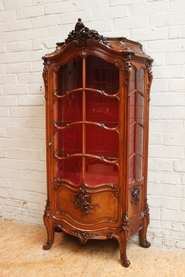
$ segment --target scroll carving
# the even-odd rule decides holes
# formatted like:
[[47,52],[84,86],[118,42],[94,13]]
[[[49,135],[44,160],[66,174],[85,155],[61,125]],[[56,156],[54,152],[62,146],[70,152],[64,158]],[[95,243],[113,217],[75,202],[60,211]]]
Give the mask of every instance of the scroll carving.
[[57,191],[61,186],[61,179],[59,178],[54,178],[54,190]]
[[106,45],[107,47],[111,47],[111,45],[107,42],[106,38],[101,35],[95,30],[91,30],[85,26],[80,18],[79,17],[78,21],[75,26],[75,30],[72,30],[69,34],[66,40],[65,39],[65,44],[67,44],[71,42],[72,41],[76,41],[80,44],[84,44],[85,45],[87,40],[90,39],[92,39],[99,42],[100,43]]
[[50,204],[48,199],[46,202],[46,204],[44,212],[44,216],[50,216]]
[[116,198],[120,198],[120,192],[118,186],[114,184],[112,184],[111,187]]
[[48,86],[48,65],[45,59],[44,61],[44,65],[43,63],[44,66],[42,76],[43,74],[43,78],[45,87],[45,97],[47,100]]
[[152,65],[149,61],[148,66],[148,81],[149,79],[147,89],[148,89],[149,97],[149,102],[150,100],[150,91],[151,85],[153,78]]
[[126,45],[125,40],[124,42],[125,38],[122,38],[120,42],[118,43],[118,47],[119,46],[124,50],[128,50],[128,47]]
[[55,73],[56,72],[59,70],[60,66],[59,64],[55,63],[52,65],[52,69]]
[[131,203],[137,205],[140,201],[140,190],[141,188],[137,186],[138,187],[134,187],[132,191],[132,196]]

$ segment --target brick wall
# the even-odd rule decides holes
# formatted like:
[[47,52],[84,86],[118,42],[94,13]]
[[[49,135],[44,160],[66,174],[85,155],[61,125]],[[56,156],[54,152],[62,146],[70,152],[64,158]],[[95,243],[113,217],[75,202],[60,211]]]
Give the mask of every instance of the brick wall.
[[123,36],[141,42],[146,53],[153,57],[155,61],[153,68],[154,78],[151,95],[150,124],[149,169],[149,193],[148,200],[150,207],[151,220],[148,235],[152,245],[185,248],[185,92],[185,0],[80,0],[76,1],[52,0],[0,0],[0,119],[0,217],[35,224],[43,224],[42,219],[46,197],[45,148],[45,126],[44,93],[42,77],[42,66],[41,56],[55,49],[55,42],[63,41],[74,27],[78,17],[82,18],[87,27],[97,30],[105,36]]

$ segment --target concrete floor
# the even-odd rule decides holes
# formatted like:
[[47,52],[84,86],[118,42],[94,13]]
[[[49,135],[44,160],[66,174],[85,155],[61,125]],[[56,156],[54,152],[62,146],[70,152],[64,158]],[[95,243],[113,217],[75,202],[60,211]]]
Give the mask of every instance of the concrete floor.
[[185,277],[185,251],[156,248],[152,246],[148,249],[143,249],[134,242],[130,240],[128,244],[127,255],[131,263],[129,268],[122,267],[119,258],[119,249],[117,240],[108,240],[104,241],[90,240],[84,245],[80,244],[77,238],[68,235],[63,233],[56,233],[54,243],[51,249],[47,251],[43,250],[42,246],[46,241],[46,232],[45,228],[37,226],[22,224],[0,219],[0,277],[79,277],[116,277],[120,276],[135,277]]

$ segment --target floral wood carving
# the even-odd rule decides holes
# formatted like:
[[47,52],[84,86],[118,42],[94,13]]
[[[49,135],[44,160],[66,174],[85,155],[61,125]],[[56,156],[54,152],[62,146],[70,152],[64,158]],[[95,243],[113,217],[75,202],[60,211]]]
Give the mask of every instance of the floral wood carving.
[[98,236],[97,234],[87,232],[87,231],[74,230],[70,230],[70,233],[75,236],[78,237],[78,238],[82,244],[86,243],[88,239],[91,239]]
[[75,30],[72,30],[69,34],[66,40],[65,39],[65,44],[67,44],[71,42],[72,41],[78,41],[79,44],[86,44],[87,39],[92,39],[107,46],[107,47],[111,47],[111,45],[107,42],[106,38],[101,35],[95,30],[91,30],[85,26],[80,18],[79,17],[78,21],[75,26]]
[[129,223],[128,212],[125,212],[125,214],[123,214],[122,220],[122,224],[123,230],[129,232],[130,230]]
[[141,188],[137,186],[138,187],[134,187],[132,191],[132,196],[131,203],[137,205],[140,201],[140,190]]
[[145,207],[144,214],[145,216],[149,216],[149,207],[146,199],[145,201]]
[[131,61],[131,57],[129,54],[125,60],[124,59],[125,65],[125,86],[129,85],[128,84],[129,75],[131,72],[132,65]]
[[75,200],[74,204],[75,208],[80,209],[82,213],[83,216],[84,214],[84,216],[89,214],[89,210],[91,210],[95,208],[95,207],[99,205],[97,204],[93,204],[89,203],[91,202],[91,196],[88,194],[87,193],[85,188],[82,184],[82,187],[80,189],[80,193],[76,194],[75,195]]

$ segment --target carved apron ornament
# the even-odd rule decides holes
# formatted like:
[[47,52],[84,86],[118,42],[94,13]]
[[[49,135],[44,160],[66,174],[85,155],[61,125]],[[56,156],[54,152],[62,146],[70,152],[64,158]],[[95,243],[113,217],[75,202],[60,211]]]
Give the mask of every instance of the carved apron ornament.
[[74,230],[70,230],[70,233],[77,237],[78,237],[78,238],[82,244],[85,244],[86,243],[88,239],[90,239],[94,238],[98,236],[98,234],[92,233],[86,231]]

